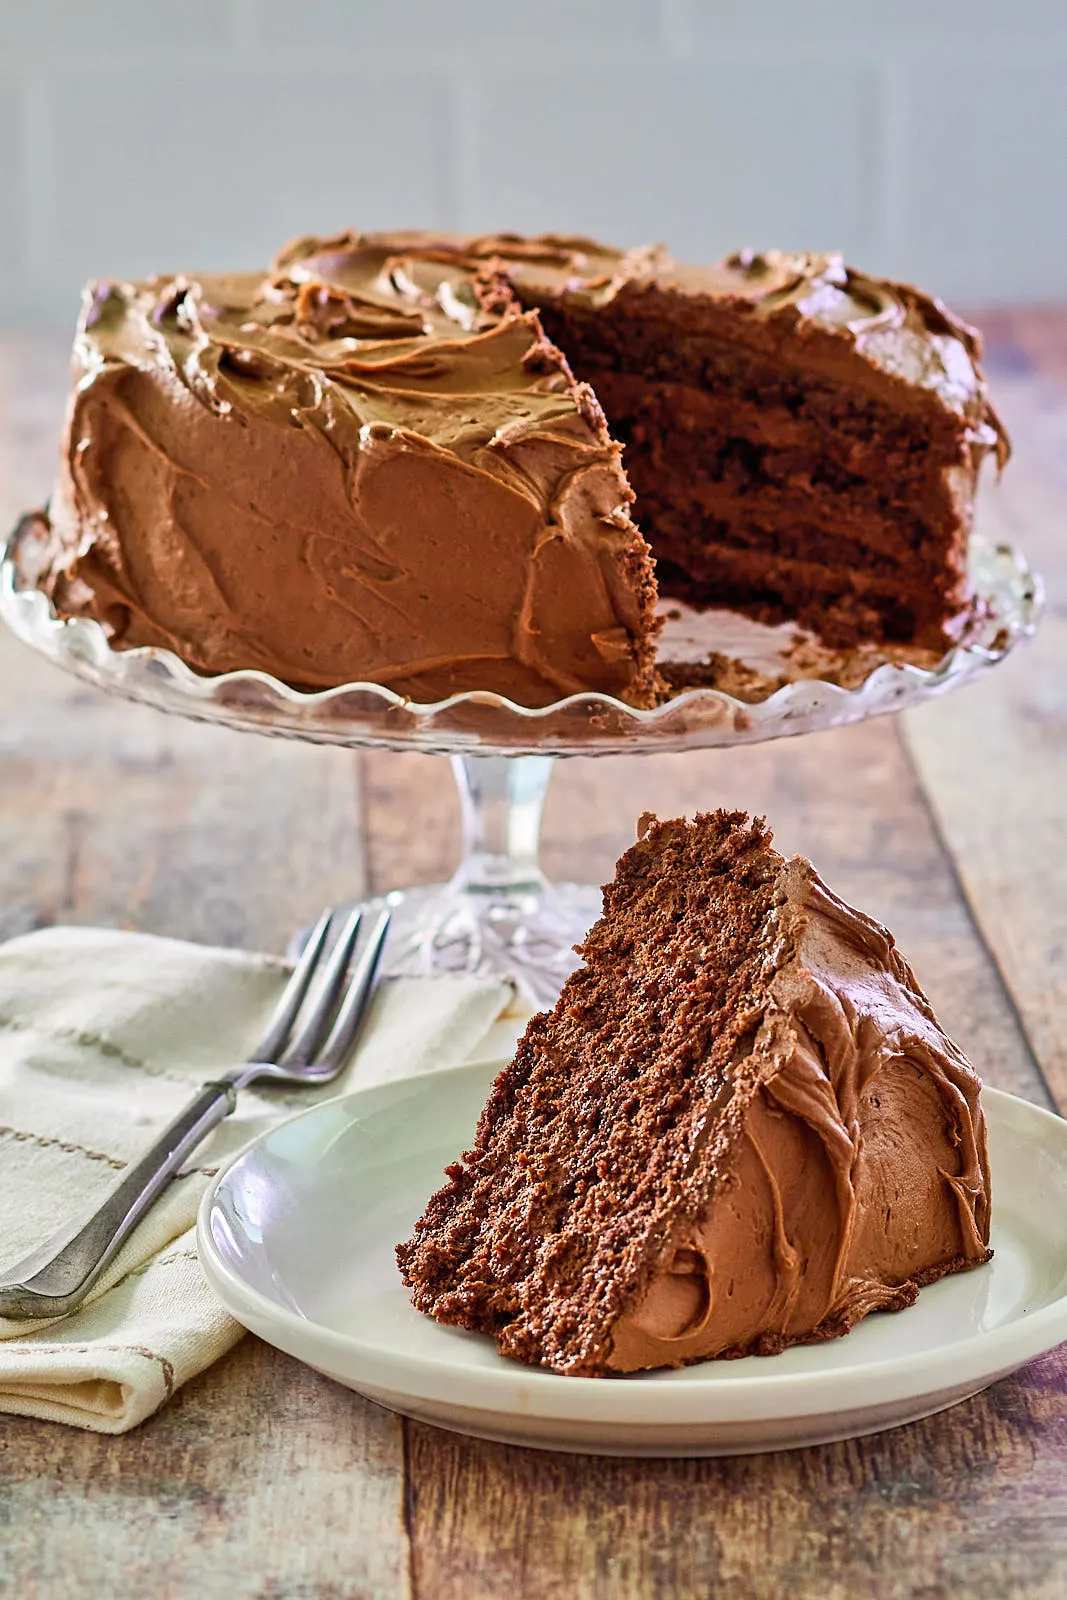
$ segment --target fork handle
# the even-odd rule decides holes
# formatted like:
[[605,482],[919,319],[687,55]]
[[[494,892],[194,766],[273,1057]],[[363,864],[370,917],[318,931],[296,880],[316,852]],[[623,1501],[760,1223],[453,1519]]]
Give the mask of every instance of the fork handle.
[[91,1217],[71,1237],[68,1226],[0,1278],[0,1317],[38,1319],[58,1317],[77,1308],[153,1201],[207,1134],[232,1112],[237,1101],[235,1084],[222,1079],[204,1084],[187,1106],[161,1133],[134,1165],[126,1170]]

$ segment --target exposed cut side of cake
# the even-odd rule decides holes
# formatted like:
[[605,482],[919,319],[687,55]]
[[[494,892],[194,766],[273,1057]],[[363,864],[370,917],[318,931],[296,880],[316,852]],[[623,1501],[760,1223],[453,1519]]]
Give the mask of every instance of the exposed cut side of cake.
[[594,386],[623,454],[641,525],[655,552],[660,595],[698,608],[730,606],[768,622],[798,621],[835,650],[864,644],[911,645],[941,654],[957,640],[968,614],[967,551],[978,471],[989,450],[1006,459],[1007,438],[985,395],[978,335],[938,302],[909,286],[867,276],[830,255],[744,252],[708,268],[680,266],[654,250],[621,257],[607,277],[540,282],[535,268],[517,277],[520,297],[539,301],[547,332],[565,350],[576,373]]
[[[679,266],[658,246],[626,252],[579,237],[408,233],[296,239],[265,272],[90,285],[75,347],[75,383],[54,501],[23,530],[21,582],[41,585],[62,615],[95,617],[118,647],[162,644],[207,673],[255,667],[309,689],[370,680],[422,701],[482,688],[537,706],[586,688],[646,706],[691,683],[733,683],[731,631],[714,631],[725,612],[805,630],[782,676],[863,677],[872,647],[928,665],[959,639],[973,610],[966,557],[978,468],[990,449],[1005,459],[1007,441],[987,398],[975,333],[918,290],[850,270],[834,255],[741,254],[708,268]],[[711,621],[696,649],[680,647],[673,607]],[[752,699],[776,684],[755,676]]]
[[942,1027],[887,930],[834,896],[807,861],[778,854],[762,821],[718,811],[691,822],[643,820],[643,836],[624,858],[554,1012],[535,1016],[485,1106],[471,1150],[452,1168],[397,1258],[416,1307],[439,1321],[491,1335],[504,1355],[573,1375],[598,1375],[758,1353],[844,1334],[870,1312],[908,1307],[924,1284],[988,1260],[990,1186],[978,1079]]

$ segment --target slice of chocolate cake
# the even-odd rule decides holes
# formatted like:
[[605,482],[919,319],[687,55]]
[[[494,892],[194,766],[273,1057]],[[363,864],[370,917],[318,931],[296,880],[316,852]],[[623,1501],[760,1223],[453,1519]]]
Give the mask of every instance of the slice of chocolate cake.
[[566,1374],[595,1375],[757,1353],[843,1334],[868,1313],[910,1306],[923,1284],[988,1260],[990,1190],[979,1082],[958,1048],[946,1037],[889,932],[832,894],[808,862],[775,852],[764,821],[721,811],[689,822],[642,819],[642,838],[622,857],[600,921],[582,946],[584,965],[567,981],[554,1012],[537,1016],[491,1092],[470,1151],[453,1168],[397,1257],[416,1306],[437,1320],[494,1336],[503,1354]]

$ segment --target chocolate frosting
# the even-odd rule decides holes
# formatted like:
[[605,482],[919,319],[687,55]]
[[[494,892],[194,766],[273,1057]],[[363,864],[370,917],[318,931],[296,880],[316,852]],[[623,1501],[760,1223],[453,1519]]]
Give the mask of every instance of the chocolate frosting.
[[801,1339],[845,1332],[870,1311],[910,1304],[934,1260],[962,1267],[988,1259],[989,1179],[978,1082],[959,1050],[942,1032],[909,967],[883,928],[833,895],[807,863],[795,858],[780,874],[783,897],[768,1005],[755,1025],[750,1061],[739,1063],[736,1080],[752,1084],[731,1153],[701,1216],[680,1226],[635,1307],[623,1313],[614,1329],[608,1367],[622,1372],[729,1353],[770,1352]]
[[424,700],[486,685],[534,705],[589,687],[644,703],[651,698],[654,589],[647,549],[626,511],[632,496],[592,391],[575,383],[561,355],[545,340],[536,315],[501,300],[490,276],[474,274],[429,246],[378,238],[290,248],[270,272],[95,285],[88,294],[76,344],[76,378],[62,471],[35,565],[61,613],[95,615],[118,645],[164,644],[204,671],[258,668],[305,687],[369,680]]
[[[837,368],[847,359],[853,379],[867,367],[873,389],[895,381],[897,403],[908,404],[908,390],[922,402],[933,401],[970,424],[975,449],[995,448],[1002,467],[1011,451],[1007,434],[988,397],[980,368],[981,342],[977,332],[937,299],[911,285],[870,275],[847,265],[838,253],[742,250],[708,266],[678,264],[660,244],[623,251],[580,236],[546,235],[534,239],[502,233],[477,236],[440,235],[436,247],[456,254],[472,272],[490,262],[497,263],[526,305],[544,305],[562,300],[597,308],[620,299],[684,298],[696,294],[747,312],[755,338],[782,328],[805,339],[804,360],[811,367]],[[302,239],[291,249],[314,251],[318,242]],[[361,237],[349,233],[332,242],[342,248]]]

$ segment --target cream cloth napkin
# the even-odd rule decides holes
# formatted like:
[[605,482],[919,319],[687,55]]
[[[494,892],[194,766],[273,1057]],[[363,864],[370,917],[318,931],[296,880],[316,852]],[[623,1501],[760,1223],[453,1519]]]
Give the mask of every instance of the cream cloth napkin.
[[[197,1085],[246,1057],[260,1035],[288,975],[284,963],[270,957],[109,930],[62,927],[31,933],[0,946],[0,1273],[98,1201],[116,1174],[184,1104]],[[324,1089],[246,1089],[234,1114],[224,1121],[140,1224],[81,1309],[47,1323],[0,1318],[0,1409],[114,1434],[130,1429],[165,1403],[179,1386],[219,1358],[245,1332],[213,1298],[198,1265],[194,1225],[199,1202],[214,1172],[270,1123],[348,1090],[508,1051],[526,1014],[507,983],[464,977],[388,979],[380,984],[359,1046],[343,1077]]]

